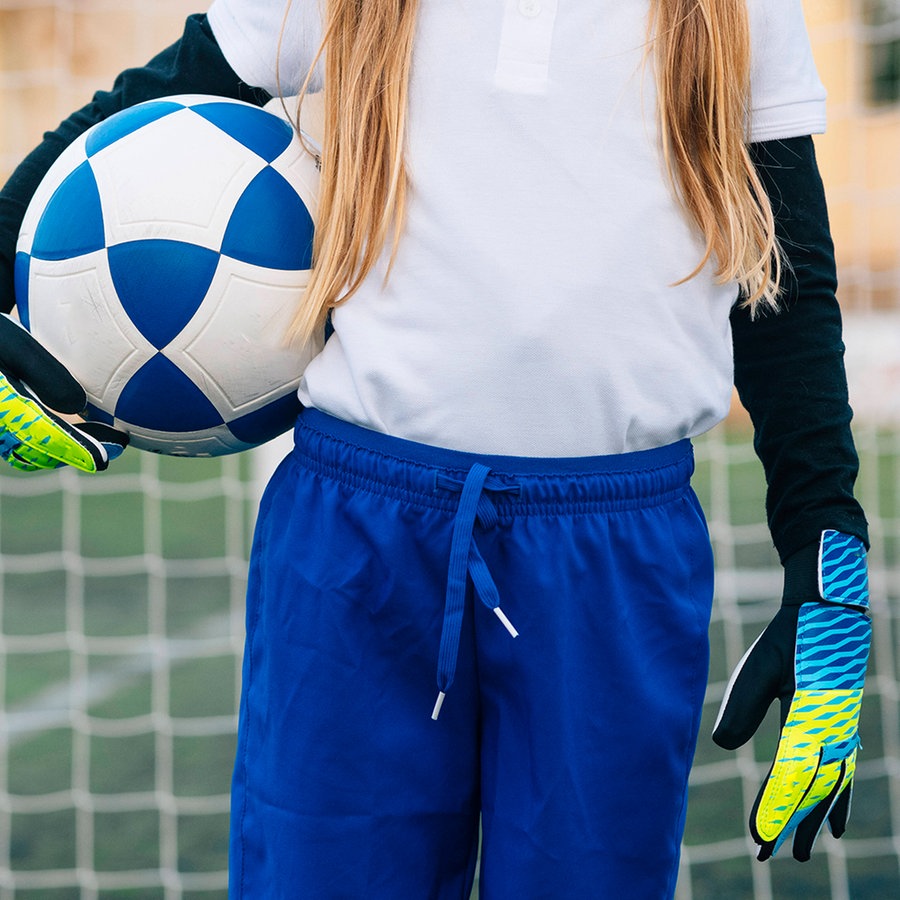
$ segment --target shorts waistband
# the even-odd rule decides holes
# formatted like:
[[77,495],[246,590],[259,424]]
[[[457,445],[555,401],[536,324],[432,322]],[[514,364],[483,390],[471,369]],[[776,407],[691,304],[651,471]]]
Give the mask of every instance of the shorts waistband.
[[577,457],[528,457],[481,454],[438,447],[380,433],[339,419],[315,409],[304,409],[298,418],[294,435],[294,454],[308,465],[335,479],[378,493],[402,497],[431,506],[454,510],[459,495],[439,489],[446,480],[463,482],[475,464],[488,467],[491,476],[486,488],[493,494],[499,516],[543,512],[591,512],[652,506],[669,501],[685,492],[694,468],[693,449],[689,439],[650,449],[619,454]]

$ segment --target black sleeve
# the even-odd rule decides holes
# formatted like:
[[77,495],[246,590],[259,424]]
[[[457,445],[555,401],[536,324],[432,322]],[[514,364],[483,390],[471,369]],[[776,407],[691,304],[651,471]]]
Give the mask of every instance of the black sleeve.
[[212,94],[262,105],[271,98],[265,91],[242,83],[221,52],[204,13],[187,18],[182,38],[141,67],[126,70],[117,77],[111,90],[96,93],[90,103],[67,118],[53,131],[46,132],[42,143],[30,153],[16,169],[0,193],[0,310],[8,312],[14,305],[13,266],[17,237],[29,201],[47,170],[67,146],[91,126],[117,112],[143,101],[181,93]]
[[767,482],[767,516],[774,543],[786,570],[786,594],[810,590],[811,567],[821,531],[831,528],[855,535],[868,544],[867,521],[853,493],[859,463],[850,428],[851,417],[843,359],[841,315],[836,296],[837,278],[823,185],[818,170],[811,137],[754,143],[749,150],[772,202],[778,238],[788,264],[782,278],[781,311],[751,318],[747,309],[736,306],[731,315],[736,387],[754,425],[754,446],[763,464]]

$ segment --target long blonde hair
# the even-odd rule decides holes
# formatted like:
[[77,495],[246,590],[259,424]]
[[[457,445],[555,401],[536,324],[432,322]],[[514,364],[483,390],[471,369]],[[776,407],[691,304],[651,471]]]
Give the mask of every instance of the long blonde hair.
[[704,256],[681,283],[697,275],[712,257],[715,261],[715,276],[722,282],[737,281],[746,302],[754,312],[761,306],[776,307],[782,262],[771,204],[748,152],[746,143],[750,102],[750,32],[746,0],[654,0],[651,15],[661,141],[666,168],[682,206],[706,240]]
[[[750,38],[746,0],[651,0],[650,41],[658,88],[658,115],[665,166],[679,201],[706,241],[705,254],[683,282],[697,275],[711,258],[715,260],[715,276],[722,282],[737,281],[750,308],[776,304],[781,263],[771,207],[746,148],[750,78]],[[393,260],[403,223],[409,187],[404,155],[410,67],[419,0],[326,0],[324,35],[316,62],[324,55],[325,113],[320,193],[312,273],[306,293],[291,328],[291,336],[302,341],[322,325],[329,309],[349,299],[368,275],[390,239]],[[301,90],[301,99],[311,81],[311,69]]]

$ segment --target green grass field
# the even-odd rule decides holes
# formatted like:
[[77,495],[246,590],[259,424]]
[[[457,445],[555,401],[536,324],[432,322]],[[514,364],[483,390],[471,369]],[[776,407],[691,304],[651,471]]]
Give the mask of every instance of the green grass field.
[[[6,756],[0,779],[0,898],[59,900],[89,896],[143,900],[223,897],[227,842],[227,805],[239,680],[236,634],[240,632],[244,569],[254,505],[247,488],[249,462],[149,459],[131,450],[113,472],[96,479],[66,479],[76,490],[58,491],[58,474],[32,477],[0,471],[0,685],[6,716]],[[724,654],[730,625],[717,615],[712,624],[712,690],[704,714],[685,842],[692,859],[690,900],[753,898],[755,863],[744,853],[717,860],[702,848],[743,841],[742,784],[731,755],[715,747],[709,736],[729,666]],[[896,759],[885,765],[884,698],[872,692],[861,726],[866,760],[879,761],[860,768],[846,863],[852,900],[877,900],[900,895],[899,855],[893,846],[890,793],[898,793]],[[710,462],[701,443],[696,488],[710,515],[716,550],[743,572],[760,573],[777,587],[776,560],[761,522],[763,487],[759,464],[747,453],[723,470]],[[773,898],[830,897],[835,862],[821,851],[804,867],[782,859],[768,865]],[[863,460],[867,481],[876,486],[879,517],[897,516],[898,455],[882,451],[877,440]],[[773,611],[776,596],[742,597],[742,640],[749,645]],[[777,738],[774,710],[748,757],[766,766]],[[881,528],[879,566],[896,567],[897,536]],[[73,873],[80,869],[98,884],[83,893]],[[890,632],[891,668],[896,690],[897,632]],[[887,628],[897,628],[897,597],[892,597]],[[717,513],[723,490],[728,492],[727,523]],[[185,886],[166,892],[165,876]]]

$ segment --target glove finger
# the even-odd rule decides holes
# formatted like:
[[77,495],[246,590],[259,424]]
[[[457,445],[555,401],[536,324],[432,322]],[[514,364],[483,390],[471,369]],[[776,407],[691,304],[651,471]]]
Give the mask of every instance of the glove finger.
[[774,699],[790,694],[793,689],[793,657],[796,634],[796,611],[783,608],[745,654],[732,675],[726,690],[712,736],[715,743],[725,749],[732,750],[742,745],[757,731]]
[[[91,461],[88,465],[84,465],[78,460],[65,458],[64,462],[88,472],[96,472],[103,471],[108,467],[110,458],[106,448],[103,443],[81,427],[64,422],[58,422],[59,426],[64,430],[72,442],[77,443],[90,457]],[[70,455],[67,450],[66,456]]]
[[853,779],[851,778],[845,786],[837,799],[828,815],[828,823],[830,831],[835,838],[841,838],[845,831],[847,823],[849,819],[852,799],[853,787]]
[[[13,426],[13,431],[1,425],[10,415],[14,415],[13,407],[2,401],[10,398],[8,390],[6,394],[0,394],[0,456],[8,462],[13,468],[26,472],[30,472],[46,468],[55,468],[59,463],[55,461],[50,461],[46,455],[32,445],[28,445],[24,455],[20,452],[24,447],[17,433],[18,426]],[[12,392],[14,399],[19,396]],[[4,377],[0,375],[0,383]]]
[[766,861],[771,857],[778,846],[778,840],[766,840],[760,835],[756,826],[757,813],[765,785],[765,782],[757,797],[749,817],[749,827],[751,835],[758,847],[757,856],[758,861]]
[[772,667],[765,662],[768,655],[763,642],[765,635],[761,634],[736,667],[727,686],[712,734],[714,742],[725,749],[733,750],[745,743],[757,730],[776,695],[776,682],[772,677]]
[[[794,829],[796,810],[804,791],[800,786],[800,795],[786,805],[780,802],[774,809],[775,817],[772,817],[773,810],[772,798],[773,778],[777,778],[775,771],[778,765],[777,760],[769,770],[760,787],[750,813],[750,834],[759,849],[755,857],[762,863],[774,856]],[[812,780],[805,786],[807,790],[812,786]],[[762,831],[765,831],[768,837],[763,836]]]
[[34,471],[58,468],[65,464],[43,452],[40,448],[29,445],[20,445],[7,456],[7,461],[15,468],[21,471]]
[[72,414],[81,412],[87,403],[84,390],[68,369],[38,342],[20,325],[6,315],[0,315],[0,368],[16,380],[25,383],[47,406],[61,413]]
[[44,469],[54,469],[66,465],[91,473],[102,470],[107,467],[105,448],[86,437],[82,440],[73,440],[59,431],[46,445],[31,443],[21,443],[4,456],[8,463],[21,471],[32,471]]
[[107,467],[109,457],[102,443],[92,436],[79,430],[47,408],[37,398],[16,390],[4,375],[0,372],[0,452],[5,459],[18,468],[33,466],[40,468],[52,468],[60,464],[66,464],[87,472],[99,471]]
[[78,430],[101,443],[106,451],[108,462],[118,458],[129,444],[130,439],[128,434],[103,423],[95,422],[81,422],[76,425]]
[[[93,462],[86,464],[73,461],[64,462],[60,457],[64,454],[69,461],[71,454],[56,448],[56,455],[46,452],[40,444],[29,443],[19,444],[7,455],[7,460],[13,467],[23,471],[33,471],[56,468],[68,464],[89,472],[106,470],[109,462],[121,455],[129,441],[128,435],[101,423],[85,423],[71,425],[72,431],[67,434],[77,441],[82,450],[87,450]],[[80,432],[83,436],[75,437]]]
[[794,859],[804,862],[810,859],[813,848],[825,822],[841,790],[847,765],[842,764],[841,773],[832,791],[814,807],[808,813],[797,825],[793,843],[792,851]]
[[14,450],[6,457],[6,461],[15,469],[25,472],[33,472],[51,468],[56,468],[60,466],[58,462],[52,461],[45,465],[40,465],[21,458]]

